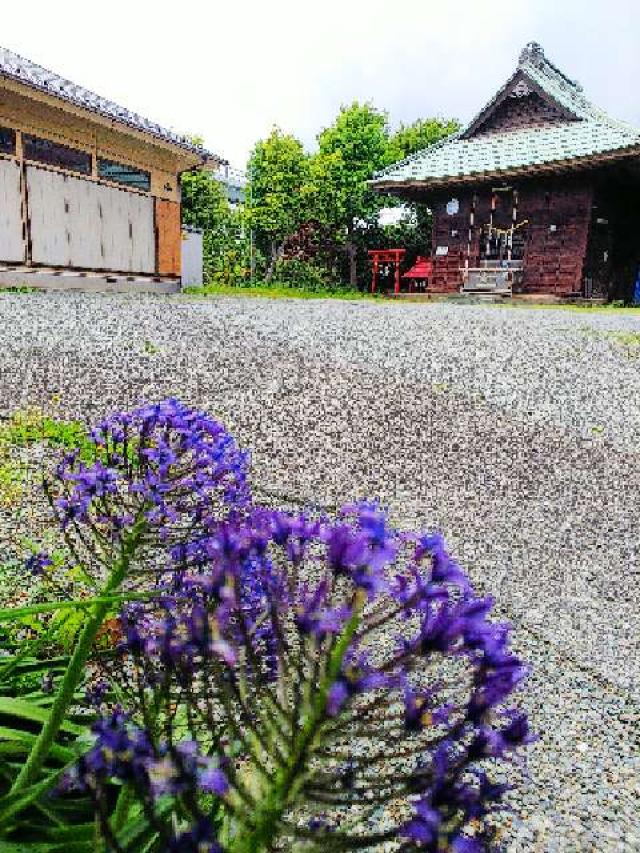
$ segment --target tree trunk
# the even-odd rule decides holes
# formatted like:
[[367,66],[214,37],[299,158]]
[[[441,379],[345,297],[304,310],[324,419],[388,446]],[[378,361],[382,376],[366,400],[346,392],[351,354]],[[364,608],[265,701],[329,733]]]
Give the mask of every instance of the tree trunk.
[[265,277],[265,282],[271,282],[275,271],[275,265],[282,255],[284,250],[284,242],[278,243],[274,240],[271,243],[271,255],[269,265]]
[[353,226],[351,222],[348,227],[346,249],[349,262],[349,281],[351,289],[357,289],[357,249],[354,238]]

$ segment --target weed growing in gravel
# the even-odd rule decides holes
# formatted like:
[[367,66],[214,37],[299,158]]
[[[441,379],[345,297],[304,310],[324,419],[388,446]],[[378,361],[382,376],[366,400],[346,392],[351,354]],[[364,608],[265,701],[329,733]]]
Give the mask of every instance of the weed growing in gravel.
[[45,415],[37,409],[15,412],[8,420],[0,425],[0,507],[9,507],[18,503],[24,495],[25,486],[29,480],[31,472],[28,462],[17,451],[39,443],[43,443],[62,448],[78,448],[83,457],[92,450],[87,440],[85,427],[79,422],[67,422]]
[[626,349],[629,355],[637,355],[640,351],[640,332],[622,331],[611,331],[606,334],[616,343]]
[[[44,672],[41,690],[4,704],[0,666],[0,714],[10,708],[15,724],[2,749],[7,768],[0,782],[0,834],[15,842],[75,840],[74,849],[95,851],[97,842],[114,851],[228,851],[389,849],[476,852],[494,848],[507,785],[496,777],[496,764],[506,770],[518,749],[531,740],[526,716],[510,699],[526,675],[526,667],[509,649],[510,625],[491,621],[492,599],[479,596],[437,533],[396,531],[377,502],[350,503],[334,517],[276,510],[256,504],[250,492],[247,457],[220,424],[172,400],[107,418],[83,440],[93,447],[93,459],[79,451],[66,451],[45,486],[70,554],[94,597],[82,601],[50,602],[0,613],[0,623],[64,609],[83,614],[70,656]],[[101,672],[83,700],[94,707],[91,744],[74,710],[89,662]],[[118,646],[103,657],[96,643],[107,623]],[[29,571],[48,572],[52,559],[39,552],[29,561]],[[19,668],[25,661],[19,650],[5,665]],[[118,618],[109,616],[125,601]],[[35,661],[40,674],[47,661]]]
[[22,286],[0,287],[0,294],[30,294],[38,292],[38,288],[36,288],[24,285]]

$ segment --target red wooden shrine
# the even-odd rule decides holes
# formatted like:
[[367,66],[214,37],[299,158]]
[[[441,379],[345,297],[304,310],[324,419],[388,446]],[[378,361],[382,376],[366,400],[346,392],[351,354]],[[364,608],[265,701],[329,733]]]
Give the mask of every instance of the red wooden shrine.
[[432,259],[424,256],[418,256],[415,263],[401,278],[409,281],[409,292],[411,293],[421,285],[426,288],[428,282],[432,275],[433,267],[433,263]]

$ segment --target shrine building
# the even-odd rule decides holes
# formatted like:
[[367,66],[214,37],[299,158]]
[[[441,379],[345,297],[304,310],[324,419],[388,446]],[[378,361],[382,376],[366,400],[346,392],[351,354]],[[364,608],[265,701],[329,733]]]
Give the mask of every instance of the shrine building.
[[522,52],[515,73],[466,127],[444,140],[378,173],[372,183],[375,189],[414,202],[425,203],[433,212],[431,257],[433,265],[427,292],[487,291],[587,298],[630,299],[640,266],[640,130],[610,117],[584,97],[583,89],[548,60],[539,44],[529,43]]

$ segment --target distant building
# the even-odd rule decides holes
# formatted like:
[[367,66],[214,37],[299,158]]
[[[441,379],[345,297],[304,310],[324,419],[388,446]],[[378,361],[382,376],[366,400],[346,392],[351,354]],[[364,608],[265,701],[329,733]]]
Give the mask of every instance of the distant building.
[[379,173],[372,184],[377,190],[411,201],[426,203],[433,211],[432,247],[433,271],[428,287],[429,291],[486,290],[567,296],[630,298],[640,262],[640,130],[611,118],[587,100],[580,86],[549,61],[538,44],[530,43],[522,52],[515,72],[465,129]]
[[218,180],[225,189],[229,203],[233,206],[244,203],[245,199],[245,193],[247,182],[247,177],[245,173],[238,169],[233,168],[228,165],[221,165],[214,173],[214,177]]
[[183,171],[219,166],[223,161],[187,139],[87,90],[6,49],[0,48],[0,286],[27,284],[31,286],[91,289],[121,289],[163,292],[179,289],[181,276],[181,224],[180,175]]

